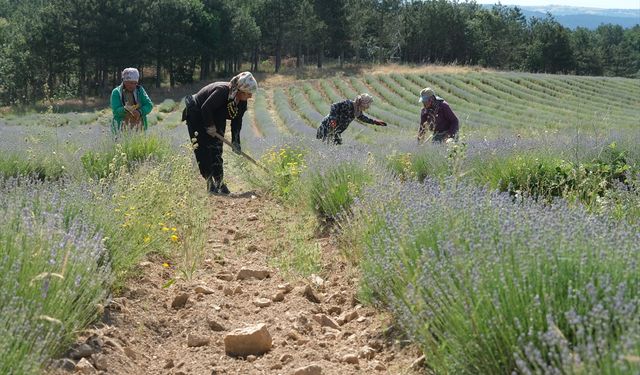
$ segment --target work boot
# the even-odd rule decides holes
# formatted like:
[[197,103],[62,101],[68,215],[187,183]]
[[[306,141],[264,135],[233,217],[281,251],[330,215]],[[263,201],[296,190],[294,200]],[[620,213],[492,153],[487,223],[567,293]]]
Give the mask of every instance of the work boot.
[[227,186],[223,181],[223,180],[212,179],[212,190],[210,190],[210,194],[217,195],[228,195],[231,193],[230,192]]
[[218,190],[218,194],[223,195],[229,195],[230,193],[230,191],[225,183],[223,183],[219,185]]
[[216,182],[214,181],[213,177],[209,177],[206,181],[207,181],[207,190],[209,194],[215,195],[219,194],[219,189]]

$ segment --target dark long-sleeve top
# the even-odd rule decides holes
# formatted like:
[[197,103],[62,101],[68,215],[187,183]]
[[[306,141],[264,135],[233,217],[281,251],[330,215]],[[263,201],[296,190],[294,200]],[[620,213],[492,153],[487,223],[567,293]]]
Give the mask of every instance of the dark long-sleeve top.
[[[355,109],[354,102],[348,99],[341,102],[333,103],[331,106],[329,115],[323,119],[322,124],[323,126],[327,126],[331,120],[336,120],[336,127],[335,132],[339,134],[346,130],[350,123],[356,118],[355,114]],[[362,113],[357,118],[360,121],[371,124],[375,124],[375,120],[371,119]]]
[[205,128],[214,127],[219,130],[225,129],[227,119],[231,120],[231,124],[232,142],[240,142],[240,133],[242,126],[242,118],[247,109],[247,101],[239,101],[236,106],[234,100],[229,98],[230,87],[228,82],[214,82],[200,89],[193,97],[201,112]]
[[439,133],[444,132],[453,137],[459,131],[459,121],[447,102],[442,99],[438,99],[438,103],[432,108],[422,108],[421,113],[420,124],[427,122],[427,126],[432,123],[433,125],[432,131]]

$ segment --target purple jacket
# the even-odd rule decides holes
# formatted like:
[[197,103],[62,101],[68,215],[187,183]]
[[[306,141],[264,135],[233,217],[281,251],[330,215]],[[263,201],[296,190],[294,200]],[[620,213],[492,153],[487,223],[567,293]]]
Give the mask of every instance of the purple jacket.
[[[425,127],[429,127],[430,130],[439,133],[443,132],[452,137],[459,131],[459,121],[447,102],[442,99],[438,98],[436,100],[435,106],[431,108],[422,108],[420,122],[421,125],[426,122]],[[430,127],[432,123],[433,128]]]

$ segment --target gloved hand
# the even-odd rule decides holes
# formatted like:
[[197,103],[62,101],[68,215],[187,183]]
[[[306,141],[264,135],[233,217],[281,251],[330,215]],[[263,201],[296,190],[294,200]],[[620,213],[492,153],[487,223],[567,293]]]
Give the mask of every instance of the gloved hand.
[[241,147],[240,142],[233,142],[233,151],[237,154],[241,154]]
[[379,120],[376,120],[375,123],[376,125],[381,126],[387,126],[387,123],[383,121]]
[[334,129],[337,127],[337,123],[336,120],[330,120],[329,125],[332,129]]

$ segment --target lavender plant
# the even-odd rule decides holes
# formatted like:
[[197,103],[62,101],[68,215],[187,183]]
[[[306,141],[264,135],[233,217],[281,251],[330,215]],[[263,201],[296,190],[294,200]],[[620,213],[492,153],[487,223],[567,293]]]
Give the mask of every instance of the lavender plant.
[[0,374],[37,374],[45,360],[63,348],[77,331],[92,321],[98,312],[98,304],[102,302],[111,281],[110,263],[102,232],[94,225],[85,222],[72,208],[69,199],[51,191],[61,187],[61,183],[45,183],[31,182],[19,179],[0,180],[0,213],[4,219],[0,224],[0,298],[3,302],[0,306]]
[[410,337],[418,342],[429,355],[428,365],[438,373],[472,374],[485,373],[591,373],[630,374],[638,371],[638,333],[640,310],[638,264],[640,253],[637,228],[604,216],[595,216],[578,207],[570,208],[563,200],[546,207],[526,198],[515,203],[509,195],[449,182],[443,185],[428,179],[424,184],[408,182],[400,185],[391,181],[366,191],[356,207],[356,220],[362,223],[364,296],[389,308]]

